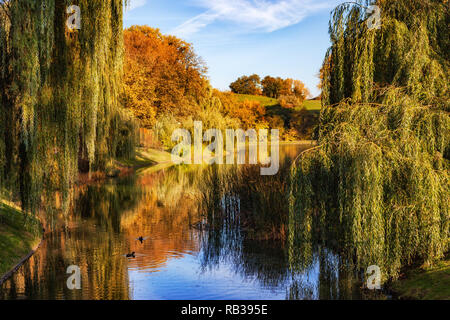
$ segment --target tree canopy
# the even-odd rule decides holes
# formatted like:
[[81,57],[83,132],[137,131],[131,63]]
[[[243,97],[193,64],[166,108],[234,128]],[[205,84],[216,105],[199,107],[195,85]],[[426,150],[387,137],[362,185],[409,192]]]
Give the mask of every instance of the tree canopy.
[[375,2],[382,10],[382,25],[380,29],[368,29],[365,7],[370,1],[340,5],[333,11],[330,26],[331,47],[324,60],[322,101],[324,105],[321,112],[318,133],[319,146],[301,155],[293,169],[293,180],[290,205],[291,233],[290,241],[302,247],[300,255],[290,254],[293,267],[301,267],[310,254],[314,245],[323,244],[342,253],[345,262],[364,269],[373,264],[381,267],[384,280],[397,277],[402,267],[416,261],[431,265],[450,249],[450,130],[448,85],[449,81],[448,30],[449,13],[447,1],[423,0],[380,0]]
[[230,88],[233,93],[244,94],[254,95],[258,95],[261,94],[261,80],[259,76],[255,74],[254,74],[250,76],[243,76],[239,78],[234,82],[230,84]]
[[368,30],[366,8],[372,1],[359,1],[360,5],[348,3],[339,6],[333,13],[329,29],[332,46],[325,57],[323,71],[323,103],[327,105],[337,103],[346,98],[350,98],[354,101],[367,102],[375,100],[380,88],[384,88],[389,85],[404,88],[405,92],[421,100],[434,101],[444,107],[449,95],[448,85],[449,69],[449,55],[448,2],[440,0],[423,0],[400,1],[382,0],[376,2],[382,13],[382,28]]
[[131,116],[122,109],[120,102],[122,87],[123,45],[122,28],[123,0],[78,0],[77,5],[81,8],[82,28],[72,30],[67,27],[66,22],[68,18],[67,9],[71,4],[63,0],[11,0],[1,2],[0,14],[0,167],[2,171],[0,176],[1,196],[15,198],[18,194],[24,210],[36,212],[42,200],[46,200],[47,211],[51,211],[56,196],[61,195],[64,210],[69,205],[71,196],[70,190],[76,180],[80,161],[86,161],[91,169],[100,169],[105,167],[109,159],[120,153],[124,156],[130,156],[134,151],[134,132],[136,125]]
[[263,95],[268,97],[277,99],[281,96],[294,96],[302,101],[303,101],[309,96],[310,92],[302,81],[289,78],[285,79],[278,77],[267,76],[261,80],[260,76],[256,74],[249,76],[243,76],[239,78],[234,82],[230,84],[230,88],[233,93],[253,95]]
[[200,109],[194,110],[201,100],[206,97],[209,84],[206,75],[207,68],[201,58],[196,55],[191,44],[170,35],[163,35],[159,30],[146,26],[134,26],[124,30],[125,52],[125,105],[132,110],[143,126],[151,127],[156,123],[156,118],[164,113],[170,112],[176,116],[186,116]]

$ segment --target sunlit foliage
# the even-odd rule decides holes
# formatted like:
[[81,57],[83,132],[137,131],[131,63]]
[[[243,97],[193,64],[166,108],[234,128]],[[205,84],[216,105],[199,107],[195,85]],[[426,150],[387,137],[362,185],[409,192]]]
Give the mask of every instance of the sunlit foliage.
[[369,29],[366,22],[367,16],[365,7],[372,1],[359,1],[363,5],[346,4],[339,6],[333,12],[329,30],[332,45],[327,54],[322,72],[323,84],[323,105],[338,103],[345,98],[351,98],[355,102],[369,102],[377,98],[379,88],[389,85],[407,88],[407,93],[422,100],[432,101],[443,106],[448,99],[449,55],[448,2],[440,0],[423,0],[401,1],[381,0],[376,2],[381,7],[382,29]]
[[262,93],[261,90],[261,80],[259,76],[255,74],[254,74],[250,76],[243,76],[239,78],[234,82],[230,84],[230,88],[233,93],[242,94],[258,95]]
[[[121,110],[120,98],[122,82],[123,49],[122,22],[123,0],[82,0],[76,1],[54,0],[11,0],[7,2],[2,1],[0,32],[0,78],[0,120],[2,185],[14,196],[19,193],[23,209],[36,212],[42,200],[46,200],[46,209],[50,210],[54,203],[53,199],[56,194],[62,194],[64,210],[70,204],[70,190],[78,176],[78,162],[83,160],[89,163],[89,167],[94,170],[104,168],[111,157],[115,156],[118,149],[122,156],[131,156],[134,151],[134,132],[136,125],[131,116]],[[81,30],[69,30],[65,23],[68,18],[67,7],[74,4],[81,8]]]
[[161,34],[160,30],[145,26],[134,26],[124,31],[125,47],[125,106],[132,110],[143,126],[150,128],[156,123],[156,119],[166,113],[170,113],[174,116],[187,116],[199,111],[199,102],[208,96],[209,83],[206,77],[206,67],[202,60],[195,53],[192,45],[174,36]]
[[243,76],[239,78],[234,82],[230,84],[230,88],[233,93],[249,95],[263,95],[270,98],[278,98],[281,96],[293,96],[302,102],[309,96],[310,92],[302,81],[289,78],[285,79],[278,77],[266,76],[262,81],[258,74],[254,74],[250,76]]
[[294,267],[307,260],[314,244],[324,244],[340,252],[359,267],[366,268],[370,265],[377,265],[382,268],[384,280],[398,276],[401,267],[417,261],[431,265],[450,249],[450,224],[450,129],[448,82],[448,9],[442,1],[384,1],[376,1],[382,12],[382,29],[368,30],[364,8],[351,4],[340,5],[333,13],[330,28],[332,46],[328,52],[323,70],[323,101],[326,106],[322,109],[318,134],[320,146],[301,155],[293,172],[290,208],[290,243],[300,250],[291,252],[291,260]]

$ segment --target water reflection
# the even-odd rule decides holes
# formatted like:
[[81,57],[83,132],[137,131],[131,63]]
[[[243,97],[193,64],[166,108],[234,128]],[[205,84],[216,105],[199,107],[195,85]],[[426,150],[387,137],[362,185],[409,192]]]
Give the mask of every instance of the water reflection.
[[[0,298],[7,299],[326,299],[361,298],[357,277],[336,254],[325,248],[312,248],[307,263],[293,268],[291,256],[301,256],[298,248],[289,247],[287,199],[289,162],[305,147],[295,146],[282,147],[280,173],[274,177],[260,177],[258,167],[195,166],[171,168],[127,177],[100,185],[85,186],[77,190],[76,203],[72,213],[57,220],[53,232],[47,233],[40,249],[0,290]],[[71,265],[77,265],[81,268],[82,290],[68,290],[66,268]],[[136,251],[136,258],[126,258],[125,253]],[[142,243],[136,239],[140,236],[147,238]]]

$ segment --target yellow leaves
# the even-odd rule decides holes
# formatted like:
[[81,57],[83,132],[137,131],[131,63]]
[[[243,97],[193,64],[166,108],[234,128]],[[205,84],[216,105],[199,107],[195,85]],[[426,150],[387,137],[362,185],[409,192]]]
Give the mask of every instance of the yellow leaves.
[[192,114],[192,106],[205,96],[208,83],[205,76],[206,68],[203,63],[193,50],[192,46],[184,41],[173,36],[162,35],[159,30],[146,26],[134,26],[124,31],[125,50],[125,99],[126,107],[130,108],[138,117],[144,127],[152,127],[155,123],[156,116],[169,112],[175,115],[185,115]]
[[266,112],[265,107],[261,105],[261,103],[257,101],[253,101],[245,100],[245,101],[235,104],[233,108],[229,110],[231,117],[239,119],[244,129],[259,127],[266,127],[266,122],[264,118]]

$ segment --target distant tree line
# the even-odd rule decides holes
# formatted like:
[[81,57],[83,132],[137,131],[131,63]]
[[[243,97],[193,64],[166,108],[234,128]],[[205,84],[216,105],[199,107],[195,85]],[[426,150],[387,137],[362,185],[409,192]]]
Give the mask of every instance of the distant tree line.
[[294,96],[303,101],[307,98],[310,93],[302,81],[289,78],[285,79],[278,77],[267,76],[261,80],[260,76],[256,74],[248,76],[242,76],[232,83],[230,84],[230,88],[233,93],[242,94],[259,95],[263,95],[268,97],[277,99],[281,96]]
[[222,92],[212,88],[207,77],[207,67],[202,59],[196,54],[193,45],[171,35],[164,35],[157,29],[147,26],[132,26],[124,31],[124,87],[123,104],[139,120],[140,126],[153,131],[158,141],[168,149],[173,148],[172,134],[174,130],[181,127],[193,131],[193,121],[197,120],[202,121],[205,129],[214,128],[222,130],[230,128],[260,128],[279,129],[282,140],[293,140],[307,138],[311,133],[310,115],[303,109],[303,101],[309,93],[302,82],[290,79],[267,77],[262,80],[257,74],[238,79],[234,92],[258,96],[265,95],[278,99],[273,106],[268,106],[257,99],[240,97],[230,92]]

